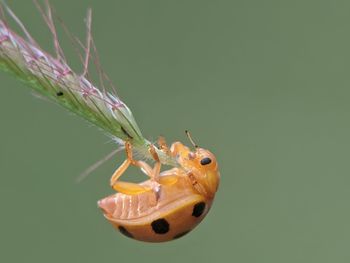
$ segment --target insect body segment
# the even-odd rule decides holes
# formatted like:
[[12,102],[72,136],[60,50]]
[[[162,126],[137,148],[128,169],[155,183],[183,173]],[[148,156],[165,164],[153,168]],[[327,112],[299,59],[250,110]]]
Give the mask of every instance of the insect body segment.
[[[197,148],[193,152],[180,142],[176,142],[169,148],[164,145],[160,147],[177,160],[179,166],[160,173],[160,163],[158,159],[153,168],[143,161],[137,161],[132,158],[132,150],[130,145],[126,143],[127,160],[116,170],[111,179],[111,186],[119,192],[99,201],[98,204],[105,216],[122,234],[138,240],[150,242],[160,242],[169,241],[181,237],[193,229],[196,225],[200,223],[211,207],[219,182],[220,176],[214,155],[205,149]],[[118,180],[130,164],[137,166],[150,178],[139,184],[123,182]],[[155,146],[151,145],[150,150]]]

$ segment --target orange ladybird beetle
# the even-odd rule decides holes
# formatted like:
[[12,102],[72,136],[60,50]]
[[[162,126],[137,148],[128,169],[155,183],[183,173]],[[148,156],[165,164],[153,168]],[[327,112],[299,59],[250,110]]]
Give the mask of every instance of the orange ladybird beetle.
[[[133,160],[131,144],[126,141],[125,146],[127,158],[111,177],[110,184],[118,193],[109,196],[99,201],[98,205],[102,210],[107,220],[111,222],[113,226],[126,236],[137,240],[149,242],[163,242],[173,240],[182,237],[199,224],[208,212],[211,206],[220,181],[220,174],[215,156],[210,152],[194,144],[188,132],[186,132],[195,148],[194,152],[180,142],[173,143],[169,150],[163,138],[158,139],[159,148],[167,154],[175,158],[179,166],[166,171],[160,172],[161,164],[155,150],[154,145],[150,145],[149,149],[156,163],[152,169],[146,162]],[[125,172],[129,165],[137,166],[150,178],[140,184],[118,181],[119,177]]]
[[[88,120],[105,131],[120,144],[124,144],[127,158],[113,174],[110,181],[111,187],[118,192],[99,201],[98,205],[102,210],[105,216],[122,234],[140,241],[155,242],[169,241],[183,236],[200,223],[208,212],[211,206],[220,181],[220,175],[215,157],[212,153],[196,145],[187,131],[187,135],[196,150],[192,151],[180,142],[174,142],[169,149],[163,137],[158,140],[158,148],[143,137],[129,108],[112,92],[106,91],[103,82],[109,79],[101,68],[98,55],[91,34],[91,8],[86,18],[87,34],[87,42],[85,46],[77,39],[77,43],[85,50],[84,70],[82,74],[74,73],[66,62],[58,40],[50,6],[46,0],[47,14],[43,11],[39,4],[35,1],[53,36],[56,54],[55,58],[43,51],[26,30],[24,26],[11,10],[5,5],[6,10],[24,32],[27,38],[26,40],[12,32],[2,18],[3,1],[0,1],[0,63],[3,68],[14,73],[19,78],[26,82],[42,95],[46,96]],[[120,177],[131,164],[138,167],[150,178],[140,184],[119,181]],[[95,62],[103,90],[100,90],[89,81],[89,61],[92,57]],[[146,156],[152,156],[155,162],[154,167],[150,167],[146,162],[133,159],[133,150],[137,151],[138,146]],[[172,160],[174,168],[161,172],[161,159],[165,157]]]

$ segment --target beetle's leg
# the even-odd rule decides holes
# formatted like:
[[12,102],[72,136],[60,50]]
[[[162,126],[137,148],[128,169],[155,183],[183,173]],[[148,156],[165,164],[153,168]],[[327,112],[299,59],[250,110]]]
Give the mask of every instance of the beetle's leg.
[[155,161],[155,164],[153,168],[152,173],[153,174],[149,175],[151,178],[157,182],[159,181],[159,176],[161,167],[161,163],[158,155],[155,149],[155,147],[154,145],[150,145],[149,151],[153,157]]
[[161,178],[159,177],[161,167],[161,163],[155,149],[151,144],[149,150],[155,161],[156,162],[153,169],[146,163],[142,161],[137,161],[133,159],[132,154],[131,144],[126,141],[125,146],[127,158],[118,168],[114,173],[111,178],[110,183],[113,189],[121,193],[130,195],[143,193],[152,190],[150,187],[141,186],[141,185],[134,183],[120,181],[118,180],[121,176],[127,169],[131,165],[137,166],[147,175],[153,180],[163,185],[171,185],[177,181],[176,176],[168,176]]
[[171,185],[177,182],[177,175],[173,175],[176,173],[176,168],[166,171],[162,172],[161,174],[159,173],[160,169],[160,164],[156,163],[156,164],[153,169],[146,163],[142,161],[136,161],[135,164],[137,166],[149,177],[157,182],[162,185]]
[[119,181],[118,181],[112,186],[113,188],[113,189],[121,193],[129,195],[133,195],[143,193],[152,190],[151,188],[142,186],[138,184],[134,183]]
[[123,173],[124,173],[131,163],[132,162],[128,159],[126,159],[115,171],[112,176],[110,180],[110,185],[113,186],[118,180]]
[[129,142],[125,142],[125,147],[127,158],[115,171],[112,176],[110,180],[110,185],[113,186],[117,181],[120,177],[127,169],[132,162],[132,155],[131,146]]
[[[176,169],[172,169],[168,171],[164,172],[162,172],[162,175],[160,175],[161,163],[157,154],[155,150],[153,145],[151,145],[149,150],[156,162],[153,168],[152,172],[153,173],[148,175],[155,181],[162,185],[166,185],[168,186],[173,184],[177,182],[178,178],[177,176]],[[170,149],[166,148],[168,152],[168,150]]]
[[140,161],[136,161],[131,158],[131,164],[138,167],[147,175],[153,180],[157,182],[158,182],[161,167],[161,163],[160,161],[157,153],[153,144],[152,143],[149,147],[149,151],[155,161],[155,164],[153,168],[150,167],[146,162]]
[[158,139],[158,144],[160,148],[160,150],[161,150],[167,154],[168,156],[170,153],[170,151],[165,139],[163,136],[160,136]]
[[142,161],[136,161],[132,164],[140,168],[142,172],[146,175],[150,177],[152,177],[153,170],[152,169],[146,162]]
[[[158,177],[160,172],[161,164],[157,153],[155,149],[154,150],[155,145],[150,145],[149,147],[149,151],[156,163],[154,167],[153,168],[143,161],[137,161],[132,158],[132,153],[130,144],[125,143],[127,144],[125,145],[127,156],[128,157],[126,161],[120,166],[112,177],[113,178],[115,178],[114,181],[115,182],[127,168],[129,165],[133,165],[140,168],[142,172],[143,172],[152,179],[156,181]],[[112,183],[112,178],[111,180],[111,185]]]
[[159,182],[161,185],[165,185],[169,186],[175,184],[178,180],[178,170],[177,168],[173,168],[173,169],[168,170],[161,173],[159,177]]
[[151,190],[152,189],[141,186],[135,183],[123,182],[118,180],[122,174],[126,171],[130,164],[142,167],[144,170],[149,172],[151,170],[150,168],[143,165],[139,166],[138,161],[133,160],[132,157],[132,151],[131,146],[129,142],[125,142],[125,146],[127,158],[117,169],[112,176],[110,180],[110,184],[112,188],[121,193],[126,194],[132,195],[133,194],[137,194]]

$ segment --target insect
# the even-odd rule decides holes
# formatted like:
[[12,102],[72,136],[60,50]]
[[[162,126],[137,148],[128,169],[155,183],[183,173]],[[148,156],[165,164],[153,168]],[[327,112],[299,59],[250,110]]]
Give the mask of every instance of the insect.
[[[182,237],[200,223],[209,210],[211,206],[220,181],[220,174],[215,156],[209,151],[199,147],[193,143],[196,150],[192,151],[180,142],[173,143],[169,149],[164,139],[160,137],[158,144],[163,151],[176,159],[180,166],[160,173],[161,164],[152,144],[149,149],[156,162],[153,169],[144,161],[137,161],[133,159],[131,146],[127,141],[125,145],[127,158],[124,162],[114,173],[111,178],[110,184],[119,193],[106,197],[98,202],[99,207],[103,210],[105,217],[124,235],[141,241],[156,242],[168,241]],[[150,179],[139,184],[124,182],[118,180],[129,165],[138,166]],[[193,142],[188,132],[189,139]]]
[[[85,51],[85,56],[79,55],[83,65],[83,73],[76,73],[71,69],[61,48],[58,39],[53,17],[53,11],[46,0],[46,13],[38,2],[34,1],[48,26],[52,35],[56,56],[46,53],[31,36],[24,25],[9,7],[5,3],[0,3],[0,68],[13,74],[42,96],[48,98],[89,121],[96,126],[103,130],[118,144],[125,148],[127,158],[113,174],[110,181],[112,188],[118,192],[99,201],[98,204],[107,219],[126,236],[142,241],[155,242],[169,241],[183,236],[195,227],[204,217],[208,212],[213,202],[220,180],[220,175],[215,157],[212,153],[196,145],[187,131],[187,135],[194,148],[194,151],[179,142],[175,142],[169,148],[163,136],[159,138],[157,146],[146,139],[142,134],[135,120],[131,111],[123,101],[117,96],[113,85],[102,69],[91,32],[92,9],[88,10],[86,21],[87,36],[85,45],[74,37],[70,37]],[[137,184],[118,180],[130,165],[136,166],[149,177],[147,181]],[[94,61],[102,89],[97,88],[91,81],[89,72],[90,60]],[[17,23],[26,37],[24,38],[16,34],[9,26],[6,19],[5,12]],[[152,167],[144,161],[134,159],[134,153],[141,155],[143,159],[152,158],[156,164]],[[174,167],[169,170],[160,172],[162,163]],[[111,88],[107,90],[104,82],[108,82]],[[67,30],[61,20],[63,28]]]

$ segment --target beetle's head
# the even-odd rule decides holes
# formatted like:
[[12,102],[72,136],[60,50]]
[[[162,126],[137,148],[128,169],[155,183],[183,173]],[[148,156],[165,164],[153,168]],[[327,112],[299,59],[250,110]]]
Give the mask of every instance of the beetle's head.
[[213,198],[218,188],[220,180],[220,174],[218,169],[218,165],[215,156],[211,152],[205,149],[196,146],[194,151],[192,151],[186,146],[179,142],[175,142],[173,146],[173,152],[177,160],[180,165],[185,171],[189,177],[193,184],[193,187],[201,194],[209,198]]

